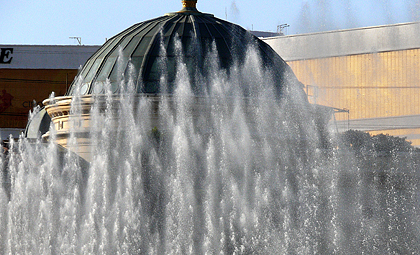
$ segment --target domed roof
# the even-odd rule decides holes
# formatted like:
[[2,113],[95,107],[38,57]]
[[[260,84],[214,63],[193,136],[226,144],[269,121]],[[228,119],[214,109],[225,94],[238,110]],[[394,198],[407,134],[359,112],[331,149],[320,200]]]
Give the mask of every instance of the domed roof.
[[[79,78],[75,80],[66,95],[75,95],[77,86],[80,86],[81,95],[90,94],[100,94],[105,92],[104,86],[108,80],[111,84],[111,91],[119,94],[119,85],[122,76],[134,75],[135,86],[138,93],[172,93],[180,52],[179,48],[181,48],[182,61],[186,64],[195,92],[200,90],[199,82],[196,82],[197,72],[201,73],[205,78],[204,58],[212,49],[216,48],[220,67],[227,70],[235,63],[243,62],[249,45],[253,44],[260,54],[263,64],[272,68],[279,91],[282,85],[285,71],[290,69],[272,48],[239,26],[217,18],[212,15],[199,12],[195,7],[196,1],[184,1],[184,8],[180,11],[136,24],[108,40],[85,64],[79,74]],[[168,83],[164,92],[160,87],[160,78],[165,71]],[[162,69],[162,62],[166,64]]]

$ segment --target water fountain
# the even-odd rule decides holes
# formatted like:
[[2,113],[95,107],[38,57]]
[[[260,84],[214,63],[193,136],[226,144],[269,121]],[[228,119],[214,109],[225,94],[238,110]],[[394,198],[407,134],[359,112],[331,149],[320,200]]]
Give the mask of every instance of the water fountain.
[[[1,192],[0,223],[0,252],[15,254],[85,254],[89,253],[166,254],[331,254],[413,252],[418,251],[419,214],[415,211],[418,194],[415,184],[398,190],[396,185],[385,188],[365,177],[364,170],[355,163],[356,159],[336,148],[334,138],[322,129],[323,120],[308,103],[301,87],[288,66],[273,50],[238,26],[197,11],[194,1],[185,1],[181,11],[135,25],[112,38],[88,60],[65,97],[49,97],[44,104],[53,124],[47,133],[27,132],[27,137],[11,143],[9,153],[2,158],[10,185],[9,192]],[[32,124],[41,128],[43,121],[49,121],[44,110],[35,113]],[[416,174],[414,165],[409,165],[412,174]]]

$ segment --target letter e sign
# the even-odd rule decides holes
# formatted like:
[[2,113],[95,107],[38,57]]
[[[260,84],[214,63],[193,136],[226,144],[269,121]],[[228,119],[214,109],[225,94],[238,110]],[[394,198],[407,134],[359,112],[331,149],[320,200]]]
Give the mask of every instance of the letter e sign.
[[12,56],[13,54],[13,48],[0,48],[0,64],[10,64],[13,58]]

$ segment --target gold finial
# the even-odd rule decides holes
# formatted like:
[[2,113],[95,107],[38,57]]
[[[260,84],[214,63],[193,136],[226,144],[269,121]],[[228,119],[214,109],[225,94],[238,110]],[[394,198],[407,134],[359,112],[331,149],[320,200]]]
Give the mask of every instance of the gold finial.
[[182,3],[184,8],[196,8],[196,6],[197,0],[183,0]]
[[180,11],[171,13],[167,13],[166,15],[180,15],[178,14],[185,15],[196,15],[214,16],[210,14],[205,14],[198,11],[196,7],[197,1],[198,0],[181,0],[183,7]]

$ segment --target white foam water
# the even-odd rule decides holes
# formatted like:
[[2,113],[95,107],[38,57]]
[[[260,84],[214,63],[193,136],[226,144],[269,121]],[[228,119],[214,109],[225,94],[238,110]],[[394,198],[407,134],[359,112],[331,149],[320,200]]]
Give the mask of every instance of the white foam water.
[[[414,253],[419,250],[418,192],[416,183],[400,188],[395,185],[381,186],[375,185],[366,172],[355,163],[357,159],[337,148],[332,135],[328,137],[329,149],[322,148],[314,116],[292,85],[285,90],[282,99],[278,98],[270,71],[264,68],[256,51],[250,47],[243,66],[234,65],[228,72],[220,68],[215,54],[208,54],[207,65],[209,76],[199,78],[206,90],[198,96],[193,91],[188,70],[181,55],[178,59],[175,87],[173,95],[142,96],[135,93],[135,70],[131,68],[132,73],[121,78],[119,96],[112,95],[109,81],[106,94],[92,96],[105,98],[106,108],[94,103],[91,110],[92,122],[90,133],[92,161],[88,164],[79,159],[74,152],[61,150],[54,143],[55,132],[52,128],[50,142],[32,141],[23,138],[11,144],[9,153],[2,158],[10,178],[10,198],[7,191],[0,191],[0,253],[5,254],[367,254]],[[72,102],[72,115],[80,118],[80,96],[75,95]],[[77,126],[70,135],[69,143],[77,147]],[[168,82],[166,76],[161,77],[161,86],[166,88]]]

